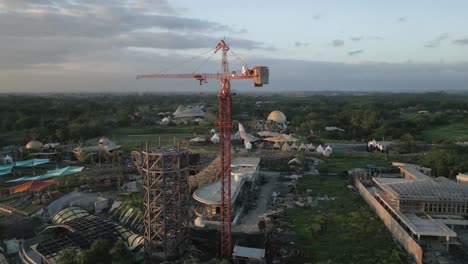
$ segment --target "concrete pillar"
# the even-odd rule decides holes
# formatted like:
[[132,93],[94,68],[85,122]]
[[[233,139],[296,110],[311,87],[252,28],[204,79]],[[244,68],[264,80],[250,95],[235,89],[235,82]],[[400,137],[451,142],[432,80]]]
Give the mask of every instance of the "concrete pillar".
[[420,235],[418,233],[417,238],[418,236],[418,241],[420,241]]
[[447,242],[446,246],[446,250],[449,251],[449,240],[450,240],[449,236],[446,236],[446,244]]

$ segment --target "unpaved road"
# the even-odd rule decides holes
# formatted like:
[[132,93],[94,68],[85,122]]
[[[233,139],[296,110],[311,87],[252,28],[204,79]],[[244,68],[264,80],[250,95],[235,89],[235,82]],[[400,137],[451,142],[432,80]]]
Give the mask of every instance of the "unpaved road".
[[248,213],[242,217],[240,223],[237,225],[232,227],[232,232],[255,233],[259,231],[258,228],[259,216],[266,212],[267,210],[268,203],[271,198],[272,194],[275,190],[277,186],[278,180],[280,173],[278,172],[272,172],[260,171],[260,173],[266,177],[268,181],[265,185],[261,186],[260,192],[257,198],[257,206],[248,211]]

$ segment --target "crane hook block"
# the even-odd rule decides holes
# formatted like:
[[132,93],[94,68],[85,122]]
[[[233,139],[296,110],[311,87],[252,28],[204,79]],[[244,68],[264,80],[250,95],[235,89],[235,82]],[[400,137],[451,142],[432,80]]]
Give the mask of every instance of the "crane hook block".
[[253,68],[254,76],[253,80],[254,84],[254,87],[260,87],[264,85],[262,84],[268,84],[269,82],[269,68],[265,66],[254,66]]

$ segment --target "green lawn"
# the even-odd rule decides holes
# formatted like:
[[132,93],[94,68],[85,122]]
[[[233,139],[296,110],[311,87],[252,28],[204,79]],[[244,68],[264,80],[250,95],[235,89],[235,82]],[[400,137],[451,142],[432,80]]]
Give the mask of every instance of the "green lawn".
[[[159,126],[150,126],[146,127],[131,127],[119,128],[112,130],[109,134],[110,139],[118,144],[123,145],[126,150],[134,150],[144,146],[147,141],[150,147],[154,147],[159,145],[159,143],[163,146],[174,146],[174,137],[176,142],[180,142],[181,146],[185,147],[188,140],[196,136],[190,133],[193,131],[200,133],[205,132],[209,137],[209,129],[202,126],[169,126],[165,127]],[[190,145],[190,149],[205,149],[209,151],[218,150],[219,145],[208,144],[206,145]]]
[[163,146],[174,146],[174,137],[176,142],[180,142],[183,147],[186,144],[187,140],[194,136],[190,134],[138,134],[122,135],[116,134],[118,135],[113,135],[109,138],[118,144],[123,145],[127,149],[133,149],[138,148],[145,145],[147,141],[150,147],[154,147],[159,145],[159,142]]
[[468,141],[468,123],[457,123],[444,126],[436,127],[429,130],[425,130],[422,134],[425,141],[435,143],[443,142],[458,141]]
[[369,164],[376,165],[389,165],[394,157],[387,156],[387,160],[385,160],[385,155],[378,153],[370,153],[362,151],[355,151],[348,149],[335,149],[332,155],[328,158],[321,156],[318,157],[326,162],[320,166],[319,170],[323,173],[339,173],[353,168],[360,167],[364,167]]
[[[295,233],[296,245],[309,253],[311,257],[310,263],[410,263],[409,258],[402,247],[395,243],[391,235],[378,217],[369,209],[367,205],[358,195],[353,193],[346,188],[344,178],[339,176],[306,176],[299,180],[298,191],[302,193],[311,188],[313,197],[325,195],[337,197],[334,201],[320,201],[316,207],[288,209],[287,214],[287,222],[293,225]],[[317,231],[319,225],[321,230]]]

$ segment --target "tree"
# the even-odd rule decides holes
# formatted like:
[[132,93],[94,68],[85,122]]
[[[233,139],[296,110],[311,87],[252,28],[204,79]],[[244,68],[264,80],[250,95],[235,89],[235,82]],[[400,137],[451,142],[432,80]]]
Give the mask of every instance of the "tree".
[[75,248],[71,247],[68,247],[63,250],[60,253],[58,257],[57,264],[79,264],[79,261],[77,257],[79,253]]
[[435,176],[440,176],[451,177],[453,173],[454,167],[460,163],[460,157],[458,152],[454,149],[431,149],[427,155],[425,159],[425,163],[432,168]]
[[409,133],[405,133],[401,138],[401,142],[403,143],[405,148],[407,152],[413,152],[414,141],[413,136]]
[[80,256],[79,257],[79,263],[82,264],[106,264],[111,263],[111,258],[112,260],[111,254],[110,256],[111,245],[107,240],[96,240],[92,244],[90,249],[81,252]]
[[133,263],[133,257],[131,253],[126,247],[126,246],[123,241],[117,241],[119,242],[115,243],[111,250],[112,262],[112,264],[126,264]]

